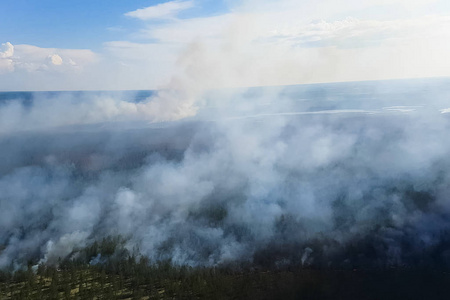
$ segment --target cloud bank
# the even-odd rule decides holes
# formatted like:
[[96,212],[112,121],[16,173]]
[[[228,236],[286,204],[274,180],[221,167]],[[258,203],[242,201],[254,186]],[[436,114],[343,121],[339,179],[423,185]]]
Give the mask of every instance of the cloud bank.
[[[12,45],[11,43],[7,42],[4,46],[6,50],[0,53],[0,58],[9,60],[12,67],[9,71],[27,72],[42,71],[48,70],[54,66],[60,66],[65,68],[59,71],[64,72],[78,70],[84,66],[92,63],[96,61],[96,56],[92,51],[88,50],[59,49],[51,48],[42,48],[30,45]],[[59,70],[54,68],[53,67],[52,71]]]
[[[1,82],[0,90],[59,90],[157,89],[167,86],[175,74],[183,73],[184,69],[178,64],[180,56],[200,44],[209,57],[213,58],[219,67],[211,67],[209,71],[213,77],[219,77],[223,69],[220,65],[230,65],[226,70],[235,69],[240,76],[230,76],[218,81],[215,87],[236,86],[280,85],[306,83],[450,76],[447,55],[449,48],[449,12],[442,1],[352,1],[346,1],[346,6],[339,2],[326,0],[309,3],[302,1],[245,1],[229,2],[226,9],[205,13],[204,5],[191,1],[171,1],[123,13],[127,17],[141,20],[137,25],[122,24],[119,31],[110,31],[111,24],[104,25],[109,37],[95,52],[90,50],[51,49],[27,45],[15,45],[15,54],[10,56],[10,50],[3,49],[0,61]],[[60,55],[62,63],[56,65],[47,57]]]

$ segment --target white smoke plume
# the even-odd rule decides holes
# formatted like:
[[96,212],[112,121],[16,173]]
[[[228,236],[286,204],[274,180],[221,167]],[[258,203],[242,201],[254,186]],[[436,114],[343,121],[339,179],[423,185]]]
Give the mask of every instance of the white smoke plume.
[[[244,89],[205,94],[195,118],[163,123],[132,122],[106,117],[99,118],[108,122],[86,124],[89,109],[83,114],[63,115],[72,107],[78,108],[76,94],[43,98],[39,94],[28,105],[14,100],[0,106],[1,115],[10,117],[9,124],[60,124],[50,118],[70,120],[65,127],[39,127],[37,131],[29,125],[20,131],[2,124],[0,174],[0,264],[2,268],[24,264],[30,259],[53,262],[94,241],[107,236],[120,234],[128,238],[126,247],[137,250],[155,260],[170,259],[175,263],[194,265],[214,265],[233,262],[282,265],[288,263],[310,264],[315,263],[338,266],[349,264],[413,264],[424,253],[436,253],[421,258],[421,263],[448,264],[448,214],[449,160],[448,115],[439,113],[450,94],[446,80],[340,84],[274,88]],[[14,106],[23,113],[12,114],[10,110]],[[81,108],[85,103],[83,97],[79,95]]]
[[[251,18],[237,18],[219,44],[192,43],[179,61],[180,72],[152,96],[142,101],[134,101],[131,94],[85,93],[35,93],[30,101],[8,100],[0,104],[0,268],[21,266],[29,260],[53,263],[92,242],[113,235],[125,235],[129,251],[136,249],[153,260],[170,259],[173,263],[206,266],[238,262],[277,266],[288,264],[322,264],[326,266],[412,264],[450,266],[448,193],[450,184],[448,155],[450,148],[448,114],[443,113],[448,107],[448,80],[358,83],[251,89],[210,90],[218,87],[237,86],[251,77],[256,85],[267,83],[256,66],[261,60],[250,59],[255,53],[245,51],[251,42],[241,28],[251,28]],[[279,58],[281,69],[266,71],[277,74],[291,71],[290,60]]]

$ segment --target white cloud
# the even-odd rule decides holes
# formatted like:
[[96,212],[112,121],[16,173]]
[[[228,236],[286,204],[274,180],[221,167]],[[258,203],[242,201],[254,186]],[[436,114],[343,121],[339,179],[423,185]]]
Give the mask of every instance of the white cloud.
[[[318,0],[313,2],[304,0],[243,0],[232,6],[226,12],[212,16],[191,18],[178,18],[180,12],[195,7],[196,1],[172,1],[126,13],[126,16],[144,20],[163,20],[164,22],[143,23],[141,28],[133,33],[130,28],[112,27],[107,30],[123,30],[130,33],[129,40],[103,42],[103,50],[98,55],[89,50],[76,50],[34,47],[30,45],[4,45],[0,57],[0,72],[16,73],[16,85],[28,78],[40,89],[61,89],[62,78],[69,78],[67,74],[81,74],[67,82],[68,89],[153,89],[170,82],[183,86],[190,85],[205,88],[232,86],[297,84],[302,83],[411,77],[450,76],[450,62],[447,57],[450,52],[450,10],[431,13],[435,0],[370,0],[366,1],[350,0]],[[0,78],[0,89],[8,89],[13,76]],[[53,74],[51,80],[45,74]]]
[[136,60],[139,61],[152,61],[156,60],[161,61],[172,61],[176,58],[179,48],[174,45],[167,45],[155,43],[135,43],[127,41],[113,41],[104,43],[104,48],[108,53],[112,54],[114,58],[124,61]]
[[10,72],[14,70],[14,63],[12,59],[11,58],[13,57],[14,53],[14,46],[10,43],[8,42],[1,45],[0,58],[0,74]]
[[[83,79],[86,77],[87,69],[92,72],[92,67],[96,65],[100,60],[100,56],[92,51],[85,49],[73,49],[43,48],[31,45],[22,44],[14,45],[7,43],[2,47],[6,50],[0,52],[0,90],[53,90],[83,88],[77,84],[83,82],[86,89],[89,83]],[[97,76],[101,77],[98,73]]]
[[[389,10],[397,10],[400,8],[403,10],[415,9],[416,10],[439,1],[440,0],[367,0],[363,1],[359,0],[318,0],[314,1],[302,0],[282,0],[278,1],[268,0],[244,0],[235,10],[242,12],[266,13],[275,14],[279,12],[297,14],[301,18],[305,17],[314,19],[317,18],[325,18],[347,12],[353,12],[376,7],[380,7],[386,12]],[[285,19],[280,22],[285,22]]]
[[48,59],[51,64],[56,65],[61,65],[63,64],[63,60],[62,60],[61,56],[60,56],[56,54],[51,54],[53,55],[48,56]]
[[124,14],[129,17],[137,18],[142,20],[163,19],[170,19],[175,17],[182,11],[193,7],[194,5],[193,1],[171,1],[163,3],[157,5],[135,10]]
[[[154,42],[145,44],[120,41],[105,43],[105,49],[111,59],[120,62],[121,84],[147,84],[151,87],[161,87],[161,83],[168,82],[163,88],[187,89],[187,104],[204,89],[237,86],[278,85],[320,82],[385,79],[394,78],[440,76],[450,75],[446,51],[450,49],[448,26],[449,18],[444,15],[412,17],[401,19],[372,19],[352,17],[332,18],[350,9],[359,9],[376,5],[392,5],[386,0],[371,0],[367,4],[351,0],[345,2],[353,3],[352,7],[326,0],[310,3],[288,0],[276,2],[254,4],[252,12],[241,7],[234,7],[230,12],[215,16],[187,19],[177,19],[151,26],[147,25],[133,36],[140,39],[147,38]],[[416,0],[417,7],[425,5],[430,1]],[[396,0],[397,5],[406,5],[406,1]],[[322,16],[322,21],[312,21]]]
[[0,74],[4,73],[11,72],[14,70],[14,64],[12,60],[8,59],[0,59]]
[[60,66],[64,68],[59,68],[57,69],[64,72],[77,71],[81,68],[97,61],[97,55],[90,50],[78,49],[67,49],[43,48],[31,45],[16,45],[14,59],[17,70],[23,70],[30,72],[52,70],[52,66]]
[[14,46],[9,42],[2,44],[1,50],[0,53],[0,58],[9,58],[13,56],[14,54]]
[[[351,17],[340,19],[325,19],[311,22],[313,17],[320,16],[320,11],[315,9],[330,1],[322,1],[318,4],[306,5],[298,1],[284,1],[274,10],[258,10],[254,13],[243,10],[234,10],[230,13],[209,17],[179,20],[145,28],[138,37],[157,40],[159,52],[164,47],[176,45],[186,48],[184,58],[179,59],[191,84],[208,88],[232,86],[275,85],[337,81],[368,80],[413,77],[448,76],[450,70],[446,52],[450,47],[450,16],[440,15],[422,16],[411,18],[384,20]],[[332,11],[322,14],[330,16],[349,9],[341,4],[339,8],[334,3]],[[388,5],[386,1],[370,1],[371,5]],[[425,5],[427,1],[417,1],[417,5]],[[135,55],[136,59],[144,55]],[[193,43],[201,46],[192,47]],[[406,2],[396,1],[402,5]]]
[[427,16],[413,19],[384,21],[372,20],[361,20],[352,18],[331,22],[323,20],[313,22],[305,26],[286,28],[287,27],[272,31],[265,37],[274,40],[271,42],[286,42],[292,45],[311,47],[324,47],[333,46],[346,48],[347,47],[364,47],[378,45],[384,41],[396,39],[425,38],[432,36],[439,38],[450,38],[450,16]]
[[218,16],[199,18],[177,20],[177,21],[158,26],[149,26],[138,33],[137,37],[157,40],[161,43],[175,43],[187,45],[197,39],[217,39],[221,38],[225,31],[232,23],[234,16],[231,14],[224,14]]

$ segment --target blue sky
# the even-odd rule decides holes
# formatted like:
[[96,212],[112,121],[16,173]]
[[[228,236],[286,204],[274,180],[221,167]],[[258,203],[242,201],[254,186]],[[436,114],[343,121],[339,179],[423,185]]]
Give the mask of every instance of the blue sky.
[[[71,0],[67,1],[53,0],[16,0],[3,2],[0,11],[0,36],[3,41],[8,41],[14,44],[31,44],[49,48],[86,48],[97,50],[101,48],[103,42],[110,40],[118,40],[127,38],[127,34],[136,30],[142,25],[141,21],[125,16],[124,13],[144,7],[153,6],[167,1],[133,0],[129,1],[119,0]],[[179,17],[188,18],[218,14],[226,11],[226,6],[222,1],[208,0],[202,0],[192,9],[186,11]]]
[[450,2],[446,0],[254,0],[209,0],[137,1],[77,0],[67,1],[45,0],[16,0],[0,3],[0,90],[149,89],[190,84],[205,88],[239,86],[272,85],[400,78],[450,76]]

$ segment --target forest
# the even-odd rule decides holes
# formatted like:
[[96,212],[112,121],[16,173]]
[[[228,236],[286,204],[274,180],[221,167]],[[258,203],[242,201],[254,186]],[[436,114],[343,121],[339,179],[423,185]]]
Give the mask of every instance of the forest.
[[379,268],[328,268],[312,265],[305,267],[298,265],[291,265],[277,268],[242,264],[213,267],[194,267],[175,265],[169,261],[150,262],[148,258],[131,253],[123,247],[125,239],[121,237],[107,237],[82,249],[74,256],[59,259],[57,265],[47,265],[42,263],[35,265],[30,261],[28,267],[14,271],[4,269],[0,274],[0,299],[331,299],[448,299],[449,293],[450,273],[436,268],[388,266]]

